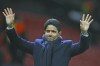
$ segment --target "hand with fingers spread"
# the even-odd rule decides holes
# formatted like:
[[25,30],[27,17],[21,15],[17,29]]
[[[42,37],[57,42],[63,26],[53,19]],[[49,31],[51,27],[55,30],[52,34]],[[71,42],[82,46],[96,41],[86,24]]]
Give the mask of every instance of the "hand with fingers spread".
[[90,25],[93,21],[93,19],[91,19],[91,15],[87,14],[85,17],[85,13],[84,15],[83,13],[82,20],[80,20],[80,28],[82,33],[84,34],[85,33],[86,34],[90,26]]
[[15,12],[14,14],[11,8],[6,8],[8,9],[4,9],[4,12],[2,12],[6,19],[6,24],[7,22],[8,27],[13,28],[14,20],[15,16]]

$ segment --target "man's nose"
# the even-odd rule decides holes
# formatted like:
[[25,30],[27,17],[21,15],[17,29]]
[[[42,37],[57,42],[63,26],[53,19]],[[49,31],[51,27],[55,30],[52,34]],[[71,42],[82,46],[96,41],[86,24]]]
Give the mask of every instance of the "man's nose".
[[49,35],[50,36],[52,36],[52,32],[50,30]]

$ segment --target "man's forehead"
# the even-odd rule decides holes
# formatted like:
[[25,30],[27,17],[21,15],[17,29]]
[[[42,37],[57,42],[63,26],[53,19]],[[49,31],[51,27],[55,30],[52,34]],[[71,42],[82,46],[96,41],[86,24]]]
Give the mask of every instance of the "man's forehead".
[[57,28],[56,27],[52,25],[48,25],[46,29],[47,30],[57,30]]

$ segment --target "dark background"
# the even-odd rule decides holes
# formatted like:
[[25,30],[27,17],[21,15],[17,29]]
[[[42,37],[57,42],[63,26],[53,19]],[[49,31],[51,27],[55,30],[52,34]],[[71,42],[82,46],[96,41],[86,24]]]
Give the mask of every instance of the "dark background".
[[15,47],[14,48],[13,44],[9,43],[9,39],[7,37],[5,30],[7,25],[6,24],[4,16],[2,14],[3,9],[7,8],[12,8],[16,15],[15,19],[16,25],[16,31],[19,35],[27,40],[32,41],[37,38],[41,38],[42,35],[44,30],[43,27],[44,22],[49,18],[55,18],[61,21],[62,25],[62,35],[64,39],[70,39],[76,42],[79,40],[80,32],[80,26],[79,28],[80,20],[81,18],[83,13],[86,14],[90,14],[94,20],[90,27],[89,32],[90,32],[92,36],[91,39],[90,48],[85,52],[80,55],[73,57],[71,61],[70,62],[69,66],[100,66],[100,57],[99,59],[100,53],[100,34],[100,9],[99,0],[0,0],[0,55],[2,60],[0,60],[3,63],[0,63],[1,64],[3,64],[3,66],[7,65],[8,66],[16,66],[17,63],[17,66],[33,66],[34,62],[33,57],[30,55],[19,50]]

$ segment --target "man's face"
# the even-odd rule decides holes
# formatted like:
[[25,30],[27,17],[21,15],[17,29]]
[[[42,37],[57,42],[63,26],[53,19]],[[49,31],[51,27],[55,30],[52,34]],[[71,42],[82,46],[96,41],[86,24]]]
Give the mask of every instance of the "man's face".
[[45,35],[47,40],[49,41],[53,41],[57,39],[60,35],[61,32],[58,32],[57,28],[56,27],[52,25],[48,25],[45,31]]

